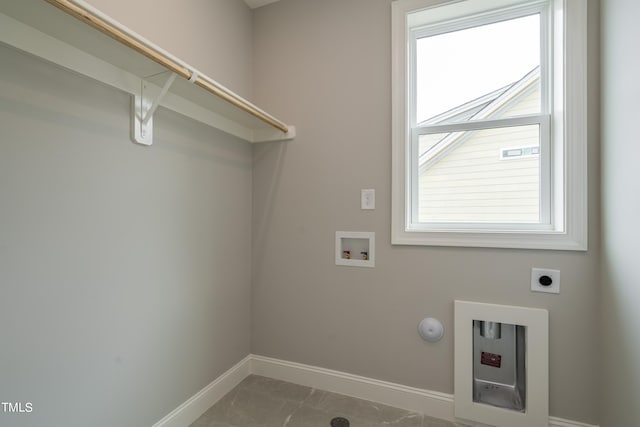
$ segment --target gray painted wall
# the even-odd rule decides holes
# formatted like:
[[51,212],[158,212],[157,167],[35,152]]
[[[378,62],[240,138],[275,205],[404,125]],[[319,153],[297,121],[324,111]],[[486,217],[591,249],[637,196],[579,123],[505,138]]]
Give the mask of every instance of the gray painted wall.
[[182,0],[178,2],[170,0],[87,0],[92,5],[162,48],[168,51],[243,97],[252,100],[252,12],[242,0]]
[[[550,312],[550,407],[551,415],[595,424],[599,421],[597,372],[601,355],[597,341],[599,284],[598,65],[598,3],[590,0],[589,61],[590,251],[574,252],[394,246],[390,244],[391,129],[390,0],[285,0],[254,11],[254,102],[297,126],[298,136],[294,142],[261,145],[254,148],[254,249],[252,307],[252,352],[447,393],[453,393],[453,300],[460,299],[545,308]],[[372,269],[334,266],[334,234],[336,230],[376,232],[376,267]],[[532,294],[528,288],[531,267],[558,268],[562,273],[561,295]],[[415,329],[419,321],[428,315],[442,319],[446,330],[445,338],[435,345],[422,342]],[[359,198],[361,188],[376,188],[376,211],[361,211]]]
[[[16,427],[64,426],[135,427],[152,425],[250,353],[250,296],[252,147],[215,130],[162,109],[155,114],[155,144],[148,148],[131,143],[129,136],[129,96],[0,45],[0,392],[0,402],[32,402],[34,412],[24,415],[0,413],[0,425]],[[211,40],[197,42],[202,49],[222,43],[232,44],[233,35],[223,33],[234,25],[232,16],[227,15],[228,24]],[[252,57],[243,41],[224,67],[237,68],[240,57]],[[251,19],[241,19],[233,30],[250,34]],[[250,77],[239,86],[250,93]],[[241,82],[243,70],[233,77]]]
[[603,241],[603,361],[602,371],[603,387],[602,399],[604,404],[602,427],[636,427],[640,421],[640,333],[638,329],[640,322],[640,271],[638,264],[640,201],[640,180],[638,176],[638,158],[640,154],[636,124],[640,113],[638,77],[640,73],[640,59],[636,53],[640,32],[637,24],[640,19],[640,4],[635,0],[607,0],[601,2],[602,12],[602,95]]

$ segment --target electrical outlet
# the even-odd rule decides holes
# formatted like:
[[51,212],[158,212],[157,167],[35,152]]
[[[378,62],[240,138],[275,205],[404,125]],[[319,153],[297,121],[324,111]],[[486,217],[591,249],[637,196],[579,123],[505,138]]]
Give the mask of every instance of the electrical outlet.
[[531,291],[536,292],[554,293],[556,294],[560,294],[560,270],[556,270],[539,268],[532,268],[531,275]]

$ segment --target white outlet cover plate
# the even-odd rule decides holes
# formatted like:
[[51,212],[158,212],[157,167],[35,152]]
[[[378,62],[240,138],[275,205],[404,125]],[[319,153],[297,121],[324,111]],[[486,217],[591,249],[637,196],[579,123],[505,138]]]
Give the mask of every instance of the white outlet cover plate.
[[[531,291],[536,292],[560,294],[560,270],[547,269],[541,268],[532,268],[531,275]],[[546,275],[552,279],[552,284],[548,286],[544,286],[539,283],[539,278]]]
[[375,210],[375,189],[361,189],[361,210]]

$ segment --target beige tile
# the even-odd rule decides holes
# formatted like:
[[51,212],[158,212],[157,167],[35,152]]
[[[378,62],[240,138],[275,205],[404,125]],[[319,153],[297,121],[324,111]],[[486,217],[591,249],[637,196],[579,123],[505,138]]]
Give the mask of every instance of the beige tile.
[[245,388],[270,394],[275,397],[283,399],[301,402],[307,398],[311,394],[312,390],[311,388],[266,377],[254,375],[251,375],[240,383],[239,388]]
[[[286,424],[282,425],[285,427],[330,427],[330,420],[339,415],[340,414],[332,414],[319,409],[304,405],[303,405],[288,419]],[[350,427],[358,427],[352,423]]]
[[458,425],[457,424],[447,421],[431,417],[425,415],[424,418],[423,422],[422,427],[455,427]]
[[[303,404],[330,413],[335,413],[335,416],[343,416],[349,419],[353,418],[375,423],[380,422],[392,425],[395,423],[402,422],[409,426],[420,426],[422,416],[419,414],[373,402],[324,391],[315,391]],[[420,422],[416,422],[417,418]]]
[[364,426],[369,427],[422,427],[422,423],[423,417],[421,414],[413,413],[409,413],[409,414],[395,420],[391,421],[369,421],[364,424]]
[[[238,388],[236,387],[231,391],[224,396],[215,404],[204,413],[200,418],[205,418],[210,421],[215,420],[220,420],[224,418],[238,392]],[[189,427],[201,427],[199,426],[194,426],[195,423]]]
[[373,402],[254,375],[250,375],[193,423],[190,427],[330,427],[330,421],[335,417],[341,416],[348,419],[351,427],[456,427],[456,424]]
[[270,426],[282,426],[289,415],[291,415],[300,405],[299,403],[283,399],[276,395],[254,390],[250,388],[240,388],[224,414],[218,421],[230,423],[228,424],[239,427]]

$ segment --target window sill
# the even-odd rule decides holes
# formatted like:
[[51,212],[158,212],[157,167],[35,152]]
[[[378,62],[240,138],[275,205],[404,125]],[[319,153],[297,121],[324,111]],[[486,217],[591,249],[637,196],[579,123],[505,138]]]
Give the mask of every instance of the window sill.
[[[587,231],[582,229],[582,233],[572,232],[574,233],[546,232],[525,233],[519,232],[490,232],[468,232],[434,231],[430,232],[420,231],[392,230],[392,245],[401,245],[432,246],[501,248],[558,250],[587,251]],[[580,234],[583,238],[578,238]]]

